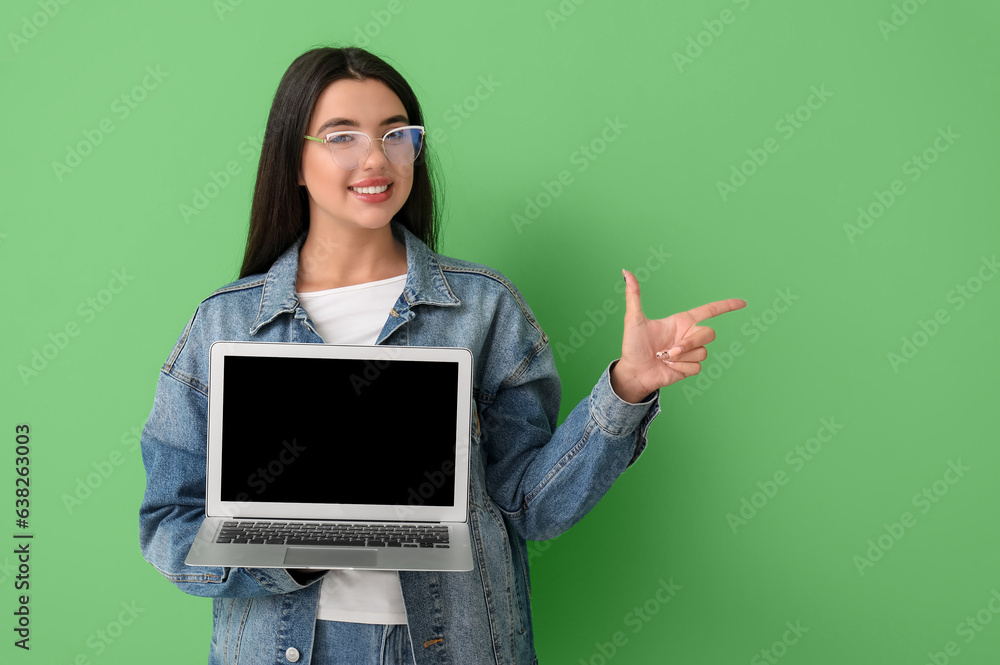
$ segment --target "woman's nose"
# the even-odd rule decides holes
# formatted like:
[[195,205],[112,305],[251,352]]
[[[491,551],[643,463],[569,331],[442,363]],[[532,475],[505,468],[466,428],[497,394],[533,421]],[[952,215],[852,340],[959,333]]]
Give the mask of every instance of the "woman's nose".
[[381,138],[370,141],[367,154],[361,162],[359,166],[363,168],[380,168],[388,164],[388,160],[383,150]]

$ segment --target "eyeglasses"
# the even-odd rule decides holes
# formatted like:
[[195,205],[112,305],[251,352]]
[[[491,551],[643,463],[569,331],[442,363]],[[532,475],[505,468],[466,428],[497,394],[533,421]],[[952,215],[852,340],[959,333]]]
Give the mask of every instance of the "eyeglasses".
[[[328,134],[325,139],[307,135],[303,138],[329,145],[334,162],[340,167],[346,170],[354,170],[369,156],[373,139],[363,132],[357,131],[341,131]],[[379,140],[382,151],[390,162],[402,166],[413,163],[421,151],[425,131],[423,126],[406,126],[390,130]]]

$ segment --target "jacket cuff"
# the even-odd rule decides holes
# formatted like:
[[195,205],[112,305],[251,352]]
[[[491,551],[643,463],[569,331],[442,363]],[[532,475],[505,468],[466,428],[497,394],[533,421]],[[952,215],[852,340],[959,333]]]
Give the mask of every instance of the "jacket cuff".
[[600,428],[612,436],[625,436],[633,433],[637,435],[634,452],[628,464],[632,464],[645,448],[647,431],[652,421],[660,412],[659,395],[658,389],[647,396],[644,401],[637,403],[628,402],[620,398],[614,391],[610,382],[610,372],[619,360],[609,363],[591,394],[590,401],[590,414]]
[[658,411],[659,389],[651,393],[641,402],[635,403],[628,402],[619,397],[614,391],[610,382],[610,372],[619,360],[615,360],[608,364],[591,394],[590,410],[592,415],[599,426],[611,435],[619,436],[630,432],[637,428],[652,407]]

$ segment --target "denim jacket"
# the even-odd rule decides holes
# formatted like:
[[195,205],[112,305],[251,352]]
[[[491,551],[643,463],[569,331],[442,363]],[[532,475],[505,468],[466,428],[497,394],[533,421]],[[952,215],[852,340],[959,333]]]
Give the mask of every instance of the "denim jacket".
[[[378,338],[377,344],[466,347],[474,356],[474,406],[469,518],[474,566],[472,572],[399,572],[415,659],[418,664],[505,665],[537,663],[532,637],[526,540],[553,539],[583,517],[645,448],[647,427],[659,411],[658,390],[638,405],[623,401],[611,390],[608,365],[588,397],[582,400],[557,429],[561,388],[548,339],[518,291],[504,276],[487,267],[438,255],[395,221],[392,231],[406,245],[407,274],[405,285]],[[284,568],[188,567],[183,562],[204,516],[205,496],[209,347],[215,340],[236,340],[323,343],[294,293],[302,236],[276,260],[266,274],[247,276],[216,291],[199,305],[160,371],[153,406],[140,438],[147,484],[140,510],[140,544],[144,558],[185,593],[213,598],[213,630],[210,665],[274,665],[310,661],[321,577],[299,583]],[[408,422],[394,423],[404,437]]]

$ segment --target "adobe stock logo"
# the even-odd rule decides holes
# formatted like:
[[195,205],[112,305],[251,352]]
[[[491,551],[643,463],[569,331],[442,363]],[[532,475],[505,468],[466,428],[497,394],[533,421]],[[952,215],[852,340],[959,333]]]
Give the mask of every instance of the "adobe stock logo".
[[378,10],[372,10],[370,14],[373,20],[367,22],[362,26],[358,26],[354,33],[354,43],[361,48],[367,48],[375,38],[377,38],[381,33],[392,21],[395,16],[399,14],[405,9],[400,0],[390,0],[385,8]]
[[127,454],[137,452],[141,447],[142,426],[133,426],[121,434],[120,439],[122,449],[112,449],[106,457],[96,461],[92,461],[86,475],[77,477],[72,493],[64,492],[61,497],[68,514],[72,514],[75,509],[80,507],[114,474],[115,470],[125,463]]
[[213,7],[220,21],[225,21],[225,14],[234,12],[236,7],[242,4],[242,0],[213,0]]
[[[863,206],[858,206],[856,210],[858,214],[855,223],[844,223],[843,229],[850,244],[855,244],[855,238],[864,235],[908,191],[903,179],[896,178],[890,182],[885,190],[873,189],[873,199]],[[914,154],[901,165],[903,175],[909,176],[909,182],[916,182],[938,161],[941,155],[949,150],[961,136],[955,133],[950,125],[946,129],[938,128],[937,135],[924,150]]]
[[[28,364],[19,364],[16,369],[22,381],[26,387],[30,380],[46,369],[70,344],[71,340],[81,334],[83,328],[76,321],[71,320],[54,333],[50,332],[47,337],[48,342],[31,350],[31,359]],[[127,272],[126,267],[119,270],[113,270],[106,287],[79,303],[76,312],[86,325],[95,320],[99,313],[105,310],[115,298],[125,290],[134,277]]]
[[494,79],[492,74],[478,77],[478,84],[472,92],[459,102],[454,103],[450,109],[444,112],[443,119],[450,124],[452,130],[457,130],[464,122],[470,118],[472,113],[478,110],[482,102],[487,101],[502,84]]
[[[968,615],[956,626],[955,631],[958,637],[963,637],[965,644],[969,644],[976,639],[1000,612],[1000,591],[995,587],[990,590],[990,597],[982,607],[973,614]],[[949,665],[953,659],[961,653],[961,648],[956,640],[950,640],[944,644],[941,651],[927,651],[927,659],[924,665]]]
[[884,19],[879,19],[876,24],[884,40],[888,41],[890,34],[897,31],[908,22],[910,18],[918,12],[921,7],[928,0],[904,0],[901,5],[896,3],[892,5],[893,10],[890,15],[888,21]]
[[[675,583],[672,577],[667,580],[660,578],[652,596],[640,605],[636,605],[622,619],[624,625],[631,628],[631,634],[638,634],[676,595],[682,586]],[[608,665],[629,641],[629,637],[623,630],[617,630],[611,636],[610,641],[604,642],[595,642],[595,651],[588,659],[579,658],[578,665]]]
[[[255,489],[255,494],[259,495],[265,492],[270,484],[276,481],[290,465],[292,465],[308,447],[297,443],[297,439],[293,437],[291,441],[283,440],[280,452],[265,466],[260,467],[248,476],[246,483],[248,487]],[[238,500],[245,500],[241,495]]]
[[[597,332],[603,326],[610,321],[620,324],[621,318],[617,315],[620,310],[619,299],[606,298],[600,306],[592,311],[587,308],[583,319],[575,326],[571,326],[567,334],[553,343],[553,350],[558,356],[560,362],[564,362],[566,358],[580,350]],[[672,254],[664,251],[662,244],[659,248],[650,246],[645,263],[631,270],[641,285],[652,275],[663,267]],[[614,282],[614,291],[624,297],[626,287],[624,281],[616,278]]]
[[[179,204],[179,211],[185,223],[190,223],[191,218],[197,216],[209,206],[243,171],[241,164],[234,159],[229,159],[219,171],[209,171],[208,179],[202,187],[192,188],[193,194],[190,205],[183,203]],[[236,148],[237,153],[244,158],[244,162],[249,163],[259,157],[264,136],[264,130],[255,135],[248,135]]]
[[[53,161],[51,165],[59,183],[62,182],[66,176],[82,164],[84,159],[93,153],[94,149],[103,142],[104,138],[116,129],[115,122],[108,116],[97,122],[96,128],[81,130],[84,138],[73,145],[65,144],[66,151],[64,161]],[[145,75],[139,84],[115,98],[110,105],[110,111],[118,116],[119,121],[123,121],[129,117],[134,109],[147,98],[150,92],[157,89],[170,73],[161,71],[160,64],[155,67],[147,66]]]
[[[116,617],[107,622],[88,636],[84,643],[94,657],[100,656],[108,650],[114,642],[118,640],[145,610],[137,605],[137,601],[133,598],[130,602],[122,601],[118,604],[122,609],[118,611]],[[89,665],[92,661],[86,652],[78,652],[72,660],[73,664],[80,664]]]
[[[522,233],[522,228],[535,222],[548,207],[576,182],[574,175],[569,169],[562,169],[550,180],[544,180],[540,183],[542,191],[538,191],[534,196],[524,197],[525,206],[523,215],[516,213],[511,213],[511,220],[518,233]],[[616,142],[628,125],[620,121],[620,117],[616,116],[614,120],[606,117],[604,126],[598,135],[585,144],[581,144],[569,157],[569,162],[577,168],[577,173],[582,173],[606,151],[611,143]]]
[[559,23],[566,22],[576,11],[578,6],[584,4],[587,0],[561,0],[554,10],[552,9],[546,10],[545,16],[552,30],[555,31]]
[[[457,130],[488,100],[492,97],[494,93],[503,83],[495,80],[492,74],[478,76],[476,87],[470,93],[443,112],[442,120],[450,125],[451,131]],[[441,146],[449,140],[449,134],[441,125],[428,129],[428,142],[435,146]]]
[[791,479],[822,451],[824,444],[829,443],[844,426],[833,417],[825,418],[820,419],[816,434],[788,451],[784,457],[785,463],[791,468],[792,474],[782,469],[778,469],[769,477],[762,481],[756,481],[756,488],[760,490],[740,498],[739,505],[735,513],[731,512],[724,517],[735,535],[740,527],[745,527],[771,500],[775,498],[782,487],[788,485]]
[[[705,29],[687,38],[687,42],[683,52],[675,51],[672,55],[674,63],[680,73],[697,59],[720,38],[727,26],[736,22],[738,15],[729,9],[723,9],[716,18],[703,20],[702,24]],[[739,7],[740,11],[745,11],[751,4],[751,0],[733,0]]]
[[760,650],[751,660],[751,665],[763,665],[766,663],[773,665],[781,658],[788,653],[789,648],[798,643],[802,636],[809,631],[809,628],[801,625],[801,620],[796,620],[794,624],[790,621],[786,621],[785,625],[787,628],[782,635],[781,639],[775,641],[768,647]]
[[[765,140],[760,148],[750,148],[745,151],[748,158],[737,164],[731,165],[729,177],[725,181],[717,180],[716,187],[724,203],[742,187],[758,172],[781,147],[780,141],[772,136]],[[778,119],[774,125],[774,129],[787,143],[835,94],[827,90],[825,84],[811,86],[809,95],[804,102]]]
[[[898,373],[901,366],[907,364],[916,357],[920,350],[927,346],[940,330],[952,320],[947,310],[939,307],[928,320],[919,319],[916,323],[918,329],[900,338],[901,342],[898,353],[891,351],[887,353],[887,360],[894,373]],[[956,284],[946,297],[946,301],[953,304],[953,311],[958,312],[1000,271],[1000,267],[995,254],[991,258],[981,257],[981,262],[976,272],[963,283]]]
[[394,510],[398,519],[406,519],[414,513],[413,506],[423,506],[440,490],[448,484],[446,491],[450,493],[452,489],[452,479],[455,473],[455,466],[453,460],[445,459],[439,469],[431,471],[424,471],[423,476],[426,480],[416,487],[409,487],[405,506],[401,505],[395,506]]
[[[709,356],[702,364],[702,369],[698,374],[679,383],[689,405],[693,403],[694,399],[701,396],[735,364],[735,359],[742,356],[746,350],[741,341],[735,340],[730,343],[728,350],[710,351]],[[749,338],[748,345],[754,343],[777,322],[780,316],[788,311],[791,305],[801,297],[791,293],[790,288],[776,290],[776,297],[771,306],[763,310],[759,316],[753,316],[750,321],[744,324],[741,329],[742,334]]]
[[20,48],[27,44],[29,40],[35,37],[41,29],[48,25],[49,21],[55,17],[61,10],[61,5],[67,4],[69,0],[40,0],[37,4],[41,11],[34,12],[30,17],[26,16],[22,17],[22,24],[19,33],[9,32],[7,36],[13,51],[16,55]]
[[360,395],[363,390],[379,379],[383,371],[391,365],[391,361],[399,359],[402,353],[401,349],[394,345],[380,345],[378,357],[371,359],[366,359],[363,364],[364,368],[360,374],[352,373],[349,379],[355,395]]
[[[883,522],[883,532],[874,538],[868,539],[866,543],[867,547],[863,555],[854,555],[853,561],[860,576],[864,575],[867,569],[873,567],[891,549],[917,524],[917,516],[906,510],[900,516],[898,520],[891,523]],[[945,496],[949,493],[950,489],[962,479],[971,468],[963,464],[960,457],[955,461],[949,460],[948,465],[941,477],[912,496],[911,502],[914,507],[920,510],[921,514],[926,514]]]

